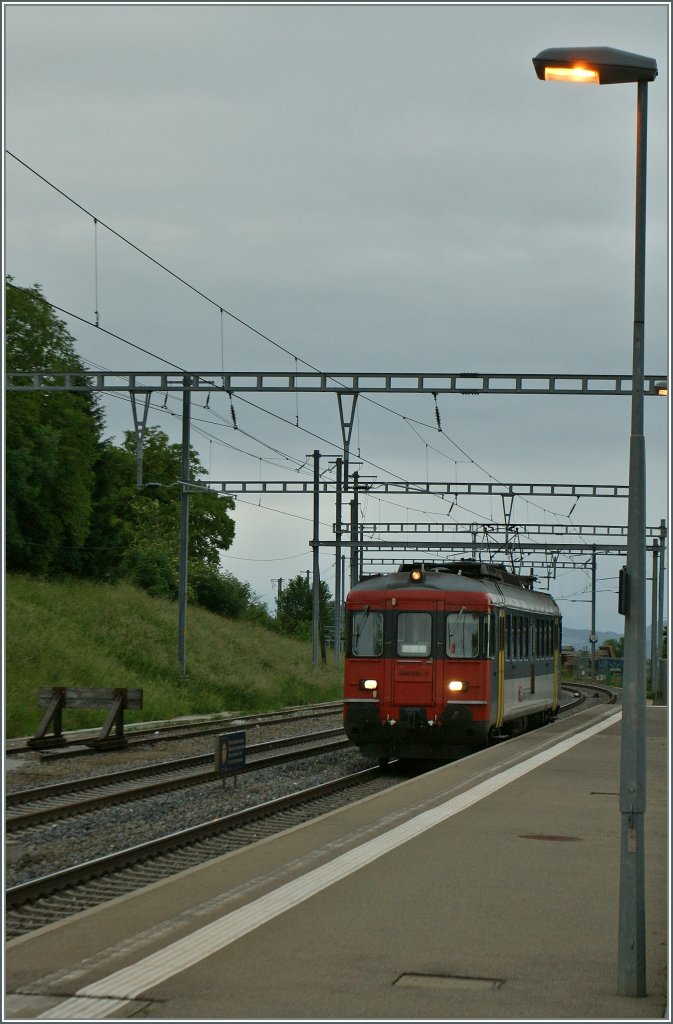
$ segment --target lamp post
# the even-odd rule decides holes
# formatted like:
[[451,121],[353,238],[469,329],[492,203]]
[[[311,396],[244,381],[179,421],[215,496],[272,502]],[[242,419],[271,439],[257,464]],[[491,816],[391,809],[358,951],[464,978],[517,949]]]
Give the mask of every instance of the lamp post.
[[645,227],[646,183],[647,87],[657,76],[657,64],[653,58],[608,47],[565,47],[542,50],[533,60],[536,73],[541,80],[600,84],[637,83],[637,97],[633,362],[628,504],[623,687],[620,776],[620,802],[621,824],[618,965],[618,995],[643,996],[646,990],[645,947],[644,862],[646,659],[645,643],[646,557],[645,494],[645,452],[643,418],[644,374]]

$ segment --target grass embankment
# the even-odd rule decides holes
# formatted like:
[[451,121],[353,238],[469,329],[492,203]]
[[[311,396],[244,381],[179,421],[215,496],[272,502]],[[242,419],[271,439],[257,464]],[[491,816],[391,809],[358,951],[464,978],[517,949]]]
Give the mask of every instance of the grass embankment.
[[[143,688],[144,709],[125,712],[125,722],[162,720],[190,714],[247,713],[339,698],[342,691],[342,673],[328,653],[328,664],[313,670],[311,645],[275,633],[252,623],[230,620],[190,605],[187,615],[187,677],[179,676],[177,649],[177,603],[152,597],[126,584],[108,586],[79,581],[51,582],[10,574],[5,580],[5,737],[25,736],[34,733],[44,713],[37,701],[38,688],[48,686]],[[102,726],[106,712],[68,709],[63,713],[63,731]]]

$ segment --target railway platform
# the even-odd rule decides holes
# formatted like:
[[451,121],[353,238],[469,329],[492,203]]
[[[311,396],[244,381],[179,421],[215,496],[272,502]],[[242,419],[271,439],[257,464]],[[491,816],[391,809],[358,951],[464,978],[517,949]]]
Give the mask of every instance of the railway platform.
[[295,828],[6,944],[4,1020],[129,1020],[668,1020],[669,801],[668,709],[647,708],[647,806],[645,815],[646,995],[636,998],[617,995],[617,968],[621,817],[619,811],[621,713],[603,705],[434,770]]

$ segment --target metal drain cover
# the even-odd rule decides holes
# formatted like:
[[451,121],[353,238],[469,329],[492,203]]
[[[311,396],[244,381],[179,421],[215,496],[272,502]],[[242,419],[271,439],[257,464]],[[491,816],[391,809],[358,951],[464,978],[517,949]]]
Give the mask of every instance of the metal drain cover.
[[476,977],[443,975],[417,974],[402,974],[393,984],[400,987],[429,988],[447,990],[493,990],[501,988],[504,983],[504,979]]
[[544,841],[563,842],[571,842],[582,841],[580,837],[566,835],[544,834],[525,834],[523,835],[519,835],[518,838]]

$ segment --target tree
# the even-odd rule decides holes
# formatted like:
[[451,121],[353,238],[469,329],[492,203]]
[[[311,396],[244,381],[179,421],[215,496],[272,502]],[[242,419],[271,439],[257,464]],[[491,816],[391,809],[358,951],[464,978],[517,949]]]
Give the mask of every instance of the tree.
[[[179,538],[182,448],[156,426],[145,430],[143,449],[144,488],[136,488],[136,441],[134,432],[128,431],[120,448],[102,438],[103,415],[84,375],[84,366],[76,354],[73,339],[36,284],[31,289],[19,288],[8,277],[6,292],[6,369],[8,377],[20,371],[82,372],[83,392],[53,393],[40,392],[8,393],[6,424],[6,563],[9,570],[51,575],[68,573],[109,581],[125,578],[158,596],[177,597],[179,580]],[[250,588],[219,568],[220,552],[230,547],[234,537],[233,498],[198,488],[199,476],[206,473],[194,449],[190,449],[190,479],[195,485],[190,497],[188,597],[224,615],[246,615],[268,622],[268,612]]]
[[131,511],[131,506],[138,493],[135,486],[135,463],[127,452],[106,440],[99,445],[98,458],[94,468],[95,479],[89,537],[82,555],[82,574],[92,579],[113,582],[120,578],[124,555],[133,542],[135,525]]
[[[94,484],[94,468],[98,458],[103,416],[91,390],[78,393],[7,392],[5,445],[6,455],[6,565],[9,570],[45,574],[80,573],[91,522]],[[16,287],[8,277],[6,291],[6,375],[11,380],[12,371],[48,370],[75,372],[85,369],[74,350],[74,341],[64,322],[58,319],[36,283],[31,289]]]
[[[143,447],[143,476],[145,487],[124,498],[124,504],[113,511],[131,524],[132,537],[120,561],[120,570],[124,577],[156,595],[175,597],[178,593],[179,575],[180,477],[182,466],[182,451],[180,443],[170,444],[167,435],[157,427],[146,430]],[[202,580],[202,594],[210,593],[209,601],[213,602],[212,589],[224,590],[217,580],[220,552],[229,548],[234,539],[235,523],[228,513],[235,506],[232,498],[203,490],[193,490],[190,496],[189,547],[188,579]],[[135,480],[136,435],[128,431],[122,449],[131,479]],[[190,449],[190,477],[198,487],[198,476],[205,472],[196,452]],[[192,586],[192,597],[199,597]],[[206,576],[211,583],[206,586]]]
[[[313,600],[312,585],[306,576],[300,574],[288,581],[280,595],[278,603],[277,622],[281,630],[306,640],[312,638]],[[333,604],[328,586],[323,580],[319,583],[319,624],[321,645],[324,649],[324,641],[326,626],[332,622]]]
[[268,611],[258,596],[253,593],[249,584],[239,580],[230,573],[202,563],[190,567],[189,586],[195,600],[199,605],[228,618],[244,618],[269,626],[271,623]]

